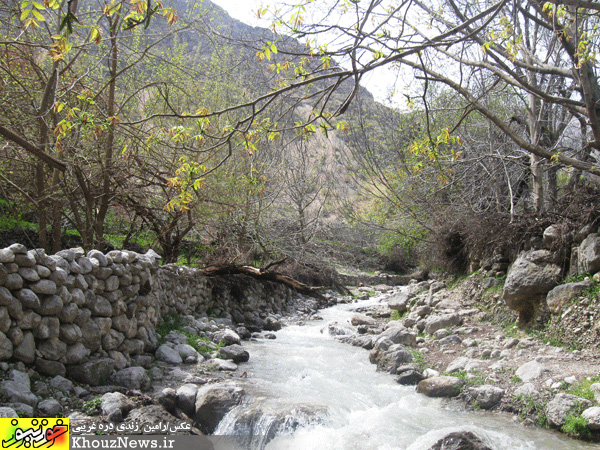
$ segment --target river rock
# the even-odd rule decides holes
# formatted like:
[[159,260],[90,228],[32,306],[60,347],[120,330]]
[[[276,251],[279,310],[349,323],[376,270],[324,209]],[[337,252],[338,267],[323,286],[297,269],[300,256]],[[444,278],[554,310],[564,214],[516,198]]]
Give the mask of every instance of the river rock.
[[187,415],[192,418],[195,412],[196,396],[199,388],[196,384],[188,383],[179,387],[176,392],[176,406]]
[[580,245],[578,249],[578,267],[580,273],[587,273],[594,274],[600,271],[600,236],[596,233],[592,233],[587,236]]
[[461,324],[462,320],[459,314],[454,313],[452,314],[448,314],[434,315],[429,317],[426,321],[425,332],[429,334],[434,334],[438,330],[444,328],[456,326]]
[[35,359],[35,353],[36,349],[35,340],[31,332],[25,332],[23,337],[23,341],[19,345],[14,348],[14,357],[20,361],[29,364],[33,363]]
[[411,301],[414,295],[407,292],[401,292],[392,295],[387,299],[388,305],[390,309],[398,311],[400,314],[408,310]]
[[448,376],[440,376],[428,378],[420,382],[417,387],[417,392],[421,393],[429,397],[454,397],[459,395],[464,383],[462,380],[456,377]]
[[20,382],[12,380],[5,380],[0,383],[0,393],[6,397],[10,403],[23,403],[35,407],[38,402],[38,398],[33,394],[28,386]]
[[364,314],[355,314],[351,319],[351,324],[354,326],[364,325],[371,326],[375,326],[377,325],[377,321],[371,317],[368,316]]
[[115,384],[121,386],[134,390],[148,390],[151,386],[151,381],[143,367],[136,366],[138,367],[131,367],[122,369],[114,374],[113,379]]
[[191,345],[187,344],[179,344],[175,346],[175,349],[182,359],[182,360],[186,361],[190,358],[195,362],[199,360],[200,355]]
[[66,370],[65,366],[61,362],[48,360],[38,357],[37,357],[35,361],[36,370],[42,374],[50,376],[58,376],[56,375],[65,376],[66,374]]
[[218,353],[218,357],[227,360],[233,360],[234,363],[247,362],[249,359],[249,353],[245,350],[239,345],[236,344],[220,348]]
[[538,378],[547,370],[542,364],[534,360],[529,362],[522,365],[516,370],[515,375],[519,377],[523,382],[529,382]]
[[379,335],[378,340],[385,338],[390,340],[393,344],[400,344],[413,347],[416,346],[417,334],[401,326],[392,326]]
[[38,417],[57,417],[58,414],[62,412],[63,408],[61,404],[56,400],[51,398],[42,401],[38,403],[37,408],[39,415]]
[[406,348],[406,347],[400,344],[393,344],[387,351],[374,350],[378,352],[375,358],[375,362],[377,365],[377,370],[392,373],[396,373],[397,368],[412,361],[412,357],[410,353]]
[[281,330],[283,326],[281,322],[275,318],[271,316],[270,316],[265,319],[265,321],[263,327],[264,330],[269,331],[276,331]]
[[98,358],[100,359],[92,360],[80,365],[75,365],[69,366],[68,371],[69,377],[79,382],[93,386],[101,385],[105,383],[109,380],[111,375],[114,370],[114,361],[109,358]]
[[413,386],[418,384],[418,383],[426,378],[421,372],[414,368],[409,368],[405,370],[401,370],[399,367],[397,370],[398,375],[396,378],[396,383],[403,385],[409,385]]
[[587,420],[587,426],[590,431],[600,431],[600,407],[591,407],[586,409],[585,409],[581,415]]
[[559,428],[562,426],[567,415],[572,414],[577,416],[584,410],[591,407],[592,403],[588,400],[571,394],[559,393],[547,404],[546,411],[546,415],[549,424],[553,427]]
[[504,395],[505,391],[498,387],[490,385],[483,385],[479,386],[473,387],[468,390],[467,394],[470,398],[472,403],[476,406],[484,410],[489,410],[499,403]]
[[467,372],[471,371],[479,366],[479,361],[466,357],[461,356],[453,360],[447,367],[446,372],[451,373],[459,371],[467,371]]
[[25,288],[20,290],[16,292],[16,296],[21,302],[24,307],[28,309],[36,309],[34,310],[40,309],[41,303],[37,294],[30,289]]
[[176,413],[177,403],[177,394],[174,388],[164,388],[155,398],[158,403],[166,409],[169,413],[174,414]]
[[222,384],[217,386],[209,386],[200,388],[197,392],[195,406],[195,424],[200,430],[206,434],[212,434],[223,417],[235,406],[241,402],[244,392],[241,388],[231,385]]
[[110,421],[115,422],[121,422],[135,406],[135,403],[125,395],[119,392],[110,392],[103,395],[101,406],[102,414],[107,416]]
[[230,360],[226,360],[218,358],[209,361],[207,365],[210,369],[221,371],[234,371],[238,368],[237,364]]
[[165,424],[180,423],[178,419],[163,408],[162,406],[154,404],[135,409],[134,409],[128,414],[127,421],[139,423],[141,428],[148,427],[153,427],[157,430],[148,434],[160,435],[165,433],[164,428]]
[[474,433],[466,431],[462,431],[458,432],[452,432],[434,444],[429,450],[493,450],[488,446],[478,437]]
[[167,363],[172,364],[181,364],[183,361],[181,357],[178,352],[174,349],[163,343],[157,350],[155,354],[156,358]]
[[241,344],[241,340],[238,334],[231,330],[225,329],[226,330],[217,331],[213,336],[212,341],[218,344],[222,343],[225,345]]
[[554,287],[547,295],[546,302],[551,313],[558,315],[561,314],[564,308],[584,291],[592,285],[591,281],[583,281],[581,282],[577,282],[564,284]]
[[55,388],[62,391],[66,393],[70,393],[74,390],[74,386],[73,382],[61,376],[55,376],[54,378],[50,379],[49,383],[51,387]]
[[0,407],[0,418],[19,418],[19,416],[16,411],[13,408],[9,407],[4,406]]
[[555,263],[553,253],[547,250],[533,250],[521,253],[509,269],[504,287],[503,298],[508,307],[518,312],[522,321],[529,321],[533,316],[536,308],[542,296],[546,294],[559,283],[561,272],[561,267]]

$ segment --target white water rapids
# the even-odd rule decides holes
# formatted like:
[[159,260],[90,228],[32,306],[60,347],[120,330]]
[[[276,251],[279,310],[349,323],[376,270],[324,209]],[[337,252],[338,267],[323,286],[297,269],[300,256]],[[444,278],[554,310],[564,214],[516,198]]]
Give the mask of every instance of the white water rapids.
[[600,449],[598,445],[571,440],[558,433],[537,428],[523,426],[504,415],[480,412],[469,412],[448,409],[441,400],[428,398],[415,392],[415,388],[396,384],[393,375],[377,372],[375,365],[369,363],[367,350],[338,342],[327,333],[327,324],[333,321],[348,325],[354,309],[379,302],[380,297],[354,304],[340,305],[320,311],[323,321],[310,322],[303,326],[289,326],[276,333],[277,339],[251,342],[245,345],[251,356],[250,362],[239,368],[248,372],[248,384],[244,387],[249,395],[250,401],[233,410],[223,419],[215,433],[222,435],[246,434],[248,438],[242,447],[259,449],[382,450],[426,450],[448,433],[461,430],[472,431],[494,450],[553,450]]

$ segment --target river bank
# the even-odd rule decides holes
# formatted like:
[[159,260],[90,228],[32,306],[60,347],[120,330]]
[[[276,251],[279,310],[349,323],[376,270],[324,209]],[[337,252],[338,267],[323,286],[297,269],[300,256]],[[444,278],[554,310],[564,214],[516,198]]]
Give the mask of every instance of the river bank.
[[[352,296],[327,295],[319,301],[300,295],[286,295],[285,304],[268,313],[245,305],[248,322],[238,322],[232,317],[210,317],[207,310],[184,314],[164,313],[160,319],[155,350],[131,358],[132,365],[102,377],[102,358],[85,369],[93,383],[75,382],[60,375],[48,376],[22,362],[1,362],[2,416],[68,416],[79,430],[109,434],[157,430],[164,424],[183,424],[173,432],[189,434],[242,434],[253,448],[299,448],[295,437],[322,440],[331,433],[330,448],[351,448],[356,428],[378,448],[404,448],[430,450],[446,434],[461,428],[461,423],[475,424],[468,429],[485,438],[489,449],[598,448],[595,444],[572,440],[537,426],[563,427],[566,422],[576,427],[584,410],[596,411],[593,383],[600,370],[599,356],[589,349],[575,351],[550,345],[513,328],[493,323],[492,305],[501,301],[497,284],[476,274],[450,289],[441,280],[411,281],[408,287],[376,285],[355,288]],[[450,382],[450,390],[441,395],[418,384],[424,379]],[[285,390],[289,387],[322,397],[324,402],[308,403]],[[571,431],[593,438],[596,432],[591,419]],[[517,438],[508,441],[501,430],[508,427]],[[337,398],[347,398],[351,403],[334,406]],[[402,424],[398,436],[385,432]],[[346,447],[336,447],[336,439],[348,442]],[[278,393],[269,389],[278,384],[285,389]],[[269,399],[266,408],[253,403]],[[432,418],[425,428],[420,421],[427,417]],[[193,295],[193,289],[185,289],[186,295]],[[523,428],[520,422],[537,427]],[[330,353],[313,353],[324,348]],[[415,406],[422,417],[413,415]],[[266,304],[278,305],[276,298]],[[170,302],[177,305],[175,295]]]

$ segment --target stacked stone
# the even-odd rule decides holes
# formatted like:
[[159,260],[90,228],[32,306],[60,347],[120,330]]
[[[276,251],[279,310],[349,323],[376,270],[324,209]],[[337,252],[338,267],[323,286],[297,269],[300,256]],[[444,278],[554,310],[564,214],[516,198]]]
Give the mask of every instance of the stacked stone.
[[50,375],[62,375],[93,357],[110,357],[117,367],[129,365],[130,357],[154,349],[156,345],[155,325],[158,319],[157,297],[151,294],[153,277],[158,267],[158,256],[153,252],[143,255],[127,251],[112,251],[106,254],[93,250],[86,255],[81,248],[65,250],[50,256],[40,249],[30,250],[20,244],[14,244],[0,251],[0,360],[16,359],[28,364],[34,364],[40,372]]

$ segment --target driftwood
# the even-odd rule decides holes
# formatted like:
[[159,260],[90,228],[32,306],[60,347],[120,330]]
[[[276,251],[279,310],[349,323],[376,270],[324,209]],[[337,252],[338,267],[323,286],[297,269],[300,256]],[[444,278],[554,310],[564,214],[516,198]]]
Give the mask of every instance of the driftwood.
[[317,292],[326,288],[322,286],[310,286],[283,274],[266,270],[278,264],[270,264],[264,269],[257,268],[252,266],[240,265],[208,266],[202,269],[202,273],[206,276],[216,276],[223,275],[244,274],[255,278],[284,284],[300,293],[323,299],[323,296]]

